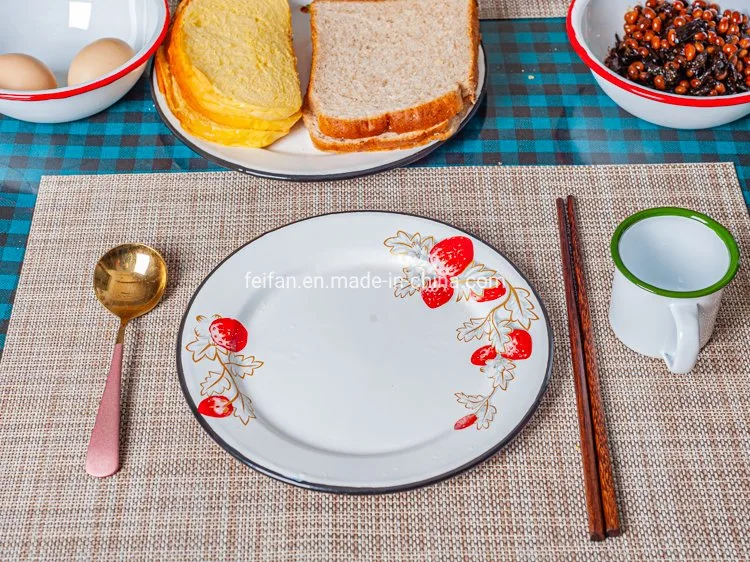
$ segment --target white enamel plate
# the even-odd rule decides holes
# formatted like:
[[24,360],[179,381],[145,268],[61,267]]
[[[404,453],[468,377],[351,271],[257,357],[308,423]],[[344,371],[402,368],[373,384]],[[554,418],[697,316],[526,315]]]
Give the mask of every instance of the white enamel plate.
[[[428,155],[446,141],[438,141],[414,149],[376,152],[342,153],[322,152],[315,148],[303,123],[299,121],[289,134],[266,148],[262,149],[228,147],[202,140],[185,131],[169,108],[157,85],[155,74],[152,69],[152,94],[155,106],[163,121],[180,140],[197,153],[221,166],[254,175],[278,179],[306,181],[340,179],[367,175],[412,163]],[[294,39],[294,47],[298,62],[298,69],[302,90],[306,90],[310,72],[312,51],[309,14],[302,12],[301,8],[308,4],[309,0],[290,0]],[[480,44],[477,101],[462,121],[459,130],[471,119],[476,112],[486,91],[487,79],[485,54]]]
[[467,469],[495,454],[519,432],[536,408],[549,382],[553,340],[542,302],[521,273],[494,248],[449,225],[414,216],[379,212],[354,212],[315,217],[269,232],[237,250],[211,273],[194,294],[181,324],[177,352],[180,381],[187,401],[202,426],[218,444],[242,462],[272,477],[307,488],[344,493],[372,493],[398,491],[436,482]]

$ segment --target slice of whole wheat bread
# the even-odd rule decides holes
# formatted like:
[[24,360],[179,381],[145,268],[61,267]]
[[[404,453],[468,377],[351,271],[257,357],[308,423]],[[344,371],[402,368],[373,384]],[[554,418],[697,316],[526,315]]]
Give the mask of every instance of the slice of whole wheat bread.
[[477,61],[479,34],[476,0],[315,0],[310,8],[313,51],[311,75],[305,102],[306,112],[317,115],[316,126],[322,135],[336,139],[362,139],[390,133],[399,134],[415,132],[425,136],[425,131],[448,121],[462,111],[465,105],[475,102],[478,70]]

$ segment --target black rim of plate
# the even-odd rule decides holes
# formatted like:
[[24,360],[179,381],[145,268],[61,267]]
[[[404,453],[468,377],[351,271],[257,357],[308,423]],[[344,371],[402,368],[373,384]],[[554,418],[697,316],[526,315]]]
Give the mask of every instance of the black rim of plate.
[[[222,260],[204,279],[196,289],[187,305],[181,321],[176,344],[177,363],[179,382],[187,404],[200,425],[218,445],[236,459],[252,469],[282,482],[306,489],[328,493],[348,495],[370,495],[392,493],[413,490],[444,481],[469,470],[489,459],[507,446],[524,428],[537,410],[550,382],[554,352],[554,338],[547,310],[537,291],[515,264],[496,248],[477,236],[446,222],[415,214],[390,211],[365,210],[333,212],[316,215],[295,221],[268,231],[237,248]],[[483,243],[509,263],[524,281],[538,302],[545,321],[548,337],[549,354],[544,379],[535,400],[521,421],[502,440],[485,452],[464,464],[444,473],[430,478],[396,486],[370,487],[361,487],[339,486],[303,480],[296,480],[257,463],[229,445],[214,431],[204,417],[198,413],[197,406],[187,387],[182,361],[182,341],[188,315],[196,298],[206,283],[229,259],[242,250],[270,233],[308,221],[335,215],[355,215],[365,213],[376,213],[422,219],[452,228],[457,232],[467,235]]]
[[263,178],[290,181],[327,181],[349,179],[371,175],[412,164],[424,158],[460,133],[465,126],[474,116],[483,102],[487,91],[489,71],[486,54],[482,43],[480,41],[480,49],[485,69],[484,79],[477,100],[462,121],[453,135],[446,140],[433,142],[418,152],[398,160],[370,168],[334,174],[315,174],[311,175],[297,174],[285,174],[253,169],[219,157],[203,150],[194,144],[192,140],[171,124],[157,100],[155,89],[154,63],[151,68],[150,83],[151,95],[154,106],[162,121],[176,138],[193,151],[211,162],[228,169]]

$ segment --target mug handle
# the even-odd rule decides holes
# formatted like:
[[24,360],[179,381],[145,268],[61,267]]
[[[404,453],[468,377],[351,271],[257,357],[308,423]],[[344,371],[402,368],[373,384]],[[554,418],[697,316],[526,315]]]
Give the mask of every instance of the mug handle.
[[676,374],[685,374],[690,372],[696,364],[700,348],[698,305],[694,303],[672,303],[669,307],[675,323],[677,335],[676,349],[674,353],[663,352],[663,356],[669,370]]

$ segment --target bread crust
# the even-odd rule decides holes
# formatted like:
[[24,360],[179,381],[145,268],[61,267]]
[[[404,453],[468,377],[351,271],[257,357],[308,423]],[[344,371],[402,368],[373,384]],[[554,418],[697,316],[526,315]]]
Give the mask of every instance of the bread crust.
[[467,0],[469,3],[469,33],[472,46],[472,62],[469,80],[469,86],[468,91],[463,93],[465,101],[472,104],[476,102],[476,93],[478,85],[478,59],[480,38],[478,0]]
[[435,99],[423,104],[403,110],[388,113],[375,117],[363,119],[341,119],[318,113],[318,121],[320,129],[324,134],[336,138],[357,139],[377,136],[389,132],[400,134],[427,129],[443,122],[453,117],[463,108],[464,100],[457,90],[445,94]]
[[469,27],[468,32],[472,48],[472,61],[470,70],[468,92],[458,88],[454,91],[445,93],[428,102],[406,109],[360,119],[343,119],[327,115],[317,111],[313,93],[317,64],[315,47],[319,35],[316,23],[316,4],[344,2],[374,2],[382,0],[316,0],[310,5],[311,28],[311,36],[313,47],[313,53],[310,78],[303,108],[317,114],[319,130],[325,135],[337,139],[361,139],[375,137],[388,133],[400,134],[421,131],[434,127],[450,119],[462,111],[465,105],[475,103],[478,74],[479,25],[477,0],[467,0],[469,12]]
[[330,137],[319,132],[317,116],[308,111],[303,111],[303,118],[313,143],[319,150],[345,153],[352,152],[382,151],[401,149],[410,149],[425,145],[435,141],[445,140],[455,133],[464,115],[465,111],[454,117],[425,130],[396,134],[388,134],[358,139],[343,139]]

